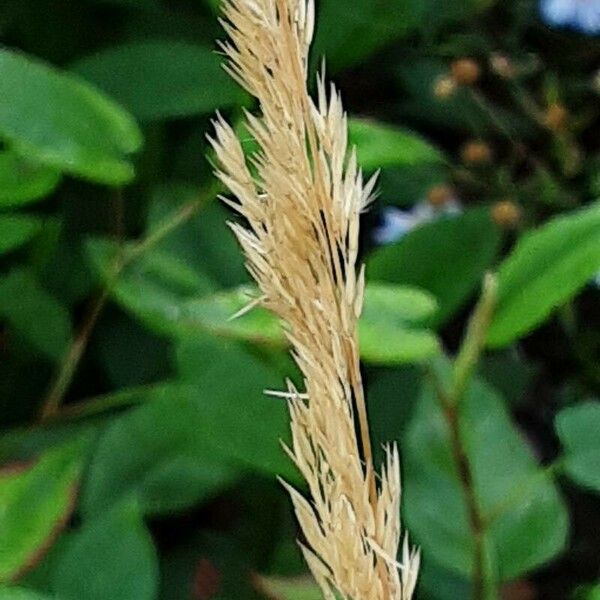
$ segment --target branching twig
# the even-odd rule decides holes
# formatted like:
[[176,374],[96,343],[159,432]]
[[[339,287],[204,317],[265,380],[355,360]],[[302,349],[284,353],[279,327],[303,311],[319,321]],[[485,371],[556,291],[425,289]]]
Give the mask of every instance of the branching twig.
[[39,414],[39,421],[45,423],[56,416],[80,364],[98,320],[104,309],[118,281],[126,267],[150,250],[169,235],[181,225],[190,219],[209,201],[218,195],[220,186],[214,184],[199,197],[185,204],[179,209],[167,217],[144,238],[128,250],[119,253],[100,293],[92,304],[83,321],[82,327],[71,343],[52,382]]

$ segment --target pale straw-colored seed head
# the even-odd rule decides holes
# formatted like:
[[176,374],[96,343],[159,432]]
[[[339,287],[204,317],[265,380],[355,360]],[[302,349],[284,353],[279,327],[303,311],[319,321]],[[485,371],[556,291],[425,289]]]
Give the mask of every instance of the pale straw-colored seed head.
[[377,481],[374,473],[359,360],[357,324],[363,306],[364,270],[357,268],[359,217],[370,201],[376,179],[364,183],[354,150],[348,150],[347,121],[339,95],[333,87],[328,91],[323,77],[318,80],[316,102],[307,94],[307,65],[315,15],[313,0],[223,0],[223,25],[230,39],[221,46],[229,59],[226,69],[259,103],[260,117],[247,113],[247,127],[260,148],[250,159],[252,172],[235,132],[219,115],[215,122],[214,147],[219,164],[217,175],[235,197],[222,199],[243,217],[242,223],[230,224],[245,253],[248,269],[260,288],[260,303],[280,317],[304,380],[305,391],[300,393],[290,384],[285,394],[290,408],[292,443],[286,450],[308,484],[308,498],[287,485],[304,538],[303,551],[307,562],[325,597],[358,600],[408,600],[414,592],[420,556],[405,541],[400,564],[397,557],[401,539],[399,455],[395,446],[387,449],[387,460]]

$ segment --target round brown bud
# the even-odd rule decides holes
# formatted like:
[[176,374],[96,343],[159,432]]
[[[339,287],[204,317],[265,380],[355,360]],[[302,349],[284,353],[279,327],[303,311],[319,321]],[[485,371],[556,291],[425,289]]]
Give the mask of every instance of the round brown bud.
[[508,57],[499,53],[495,53],[490,56],[490,69],[497,75],[505,79],[510,79],[514,77],[516,73],[514,65]]
[[520,206],[510,199],[506,199],[498,202],[494,204],[491,211],[492,217],[495,223],[502,228],[511,229],[516,228],[520,223],[522,219],[522,210]]
[[481,72],[480,66],[475,60],[468,58],[455,60],[451,65],[451,73],[454,80],[458,85],[468,85],[466,86],[474,85],[479,80]]
[[569,116],[568,110],[562,105],[558,103],[553,103],[548,107],[544,116],[544,124],[549,130],[557,132],[563,130],[567,123]]
[[493,155],[492,150],[488,144],[482,141],[475,140],[466,143],[462,148],[461,155],[463,162],[470,165],[477,165],[491,162]]
[[443,75],[438,78],[435,82],[433,89],[434,95],[439,99],[443,100],[448,98],[452,96],[455,92],[457,86],[455,80],[451,77],[447,75]]
[[427,194],[427,198],[429,203],[436,208],[441,208],[454,198],[455,196],[454,192],[452,188],[446,185],[438,185],[433,187],[429,190]]

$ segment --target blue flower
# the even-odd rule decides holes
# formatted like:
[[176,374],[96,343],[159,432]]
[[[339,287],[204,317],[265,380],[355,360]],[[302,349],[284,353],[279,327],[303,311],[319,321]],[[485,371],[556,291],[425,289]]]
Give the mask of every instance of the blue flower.
[[376,244],[381,245],[386,245],[391,244],[399,240],[417,226],[416,219],[410,211],[405,211],[395,207],[388,207],[383,210],[380,217],[380,221],[373,231],[373,239]]
[[569,27],[580,31],[589,35],[600,34],[600,0],[541,0],[540,9],[542,17],[547,24],[551,26],[562,27]]
[[440,217],[456,215],[462,213],[462,207],[458,200],[453,199],[445,203],[442,208],[436,208],[426,201],[421,201],[409,210],[403,210],[396,207],[387,207],[382,211],[379,224],[373,231],[373,241],[379,245],[387,245],[397,242],[414,229],[424,224],[435,220]]

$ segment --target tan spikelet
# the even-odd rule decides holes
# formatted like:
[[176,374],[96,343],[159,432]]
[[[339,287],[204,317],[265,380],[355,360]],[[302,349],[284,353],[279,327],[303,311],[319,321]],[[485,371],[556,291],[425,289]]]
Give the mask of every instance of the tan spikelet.
[[359,217],[370,201],[375,179],[364,183],[354,150],[348,150],[347,121],[339,95],[333,87],[327,93],[324,78],[319,79],[316,103],[307,93],[307,60],[314,27],[314,0],[225,0],[223,25],[231,41],[221,46],[229,59],[226,70],[259,101],[261,116],[247,115],[247,127],[261,149],[252,156],[253,176],[235,132],[219,115],[213,145],[220,165],[217,174],[236,199],[223,199],[244,218],[244,224],[231,224],[247,258],[247,268],[261,289],[260,303],[281,318],[295,359],[303,375],[305,392],[297,392],[291,384],[285,394],[290,408],[292,444],[287,450],[308,484],[308,499],[287,485],[305,540],[302,552],[325,597],[358,600],[410,599],[414,591],[420,556],[405,543],[400,563],[396,562],[401,539],[399,455],[395,447],[389,448],[378,482],[375,477],[359,363],[357,324],[363,304],[364,271],[357,268]]

